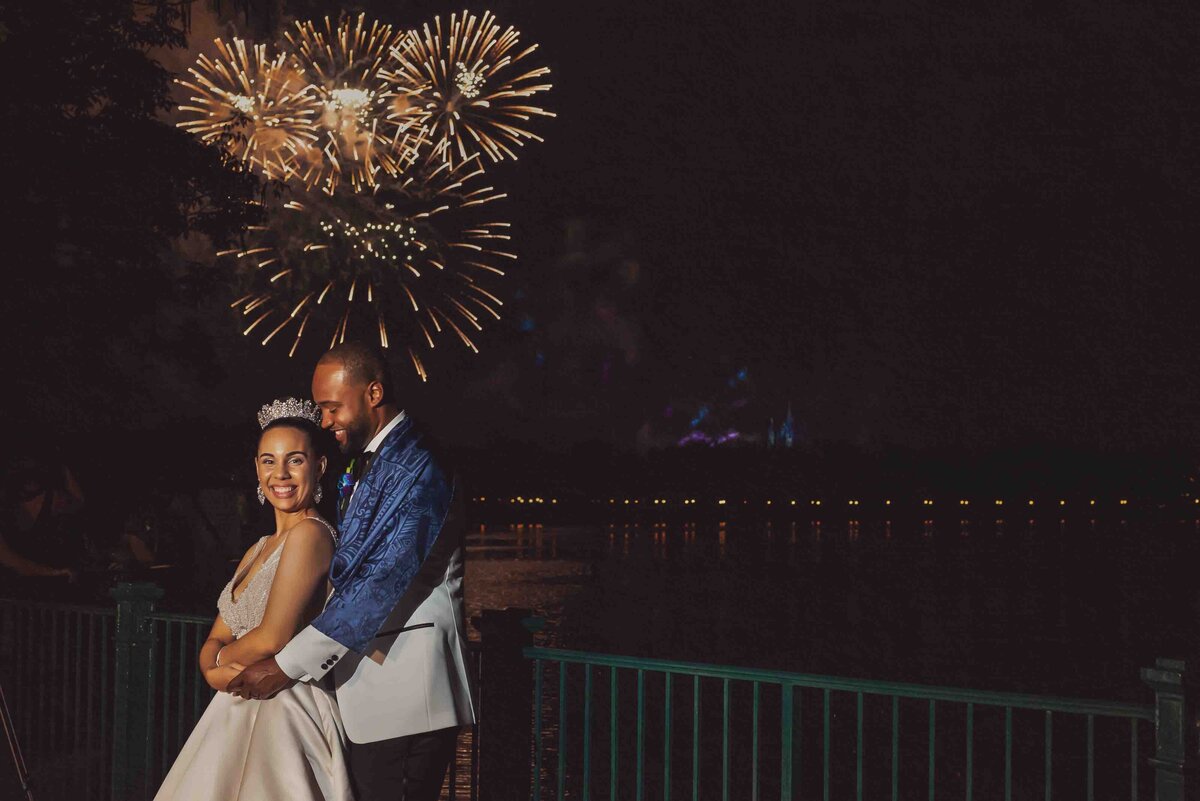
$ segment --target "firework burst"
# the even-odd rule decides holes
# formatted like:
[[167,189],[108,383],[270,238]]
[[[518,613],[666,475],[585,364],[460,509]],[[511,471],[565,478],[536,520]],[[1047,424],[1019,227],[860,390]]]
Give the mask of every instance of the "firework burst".
[[516,157],[514,150],[528,140],[543,141],[525,127],[535,117],[554,117],[552,113],[530,104],[528,99],[551,88],[551,84],[542,82],[550,69],[530,66],[524,61],[538,46],[519,47],[520,33],[511,26],[502,31],[489,11],[478,17],[465,11],[451,16],[445,31],[440,16],[420,31],[409,31],[391,50],[393,64],[381,74],[397,97],[408,101],[397,104],[404,110],[397,118],[401,124],[418,118],[426,128],[435,156],[451,164],[460,163],[481,152],[493,161]]
[[269,56],[265,45],[248,45],[236,37],[231,44],[216,39],[217,57],[201,55],[194,67],[189,69],[190,78],[180,78],[175,81],[192,92],[188,103],[179,106],[186,118],[176,124],[207,143],[223,147],[234,158],[257,169],[267,178],[287,180],[298,172],[300,155],[310,150],[318,138],[314,123],[321,109],[302,75],[288,63],[285,55]]
[[320,28],[312,22],[297,22],[294,29],[285,34],[297,69],[309,81],[320,108],[315,121],[321,132],[320,141],[304,155],[306,166],[301,176],[307,188],[317,187],[331,195],[342,180],[347,180],[355,193],[374,189],[382,176],[398,177],[416,158],[418,146],[422,143],[419,115],[408,109],[408,99],[397,95],[380,74],[403,35],[376,21],[368,26],[364,14],[355,21],[344,20],[333,29],[327,16]]
[[292,356],[307,333],[318,337],[330,346],[369,332],[387,349],[393,337],[406,344],[413,366],[423,381],[427,374],[421,356],[447,336],[478,353],[473,337],[489,319],[499,320],[501,302],[487,287],[488,279],[504,275],[505,264],[517,257],[508,251],[509,223],[493,221],[488,205],[505,196],[483,182],[483,171],[475,158],[454,167],[433,161],[411,167],[406,178],[370,194],[311,195],[283,202],[264,225],[249,229],[246,246],[217,254],[234,259],[247,283],[247,292],[231,306],[242,314],[244,335],[259,337],[264,347],[277,337],[289,343]]

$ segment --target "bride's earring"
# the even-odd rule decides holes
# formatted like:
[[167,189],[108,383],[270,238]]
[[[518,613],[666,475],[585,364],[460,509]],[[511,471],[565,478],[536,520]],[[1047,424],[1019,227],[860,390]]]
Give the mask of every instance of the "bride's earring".
[[265,505],[265,496],[262,488],[260,484],[256,489],[256,494],[260,505]]
[[319,504],[322,500],[323,496],[323,488],[319,483],[314,493],[313,499],[315,504]]

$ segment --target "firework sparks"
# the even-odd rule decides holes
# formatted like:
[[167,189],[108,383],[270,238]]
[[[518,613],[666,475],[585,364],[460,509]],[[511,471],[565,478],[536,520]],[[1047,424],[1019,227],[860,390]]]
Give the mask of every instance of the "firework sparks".
[[190,78],[179,78],[176,82],[193,92],[187,103],[179,106],[186,118],[176,124],[207,143],[221,146],[234,158],[257,169],[267,178],[287,180],[298,172],[298,155],[310,149],[319,137],[314,124],[320,108],[303,76],[287,63],[286,56],[269,57],[265,44],[248,47],[245,42],[236,38],[230,43],[216,39],[217,57],[200,56],[195,66],[189,69]]
[[368,195],[313,195],[281,204],[264,225],[248,230],[246,247],[224,254],[236,260],[252,289],[231,306],[240,311],[245,335],[261,332],[264,346],[277,337],[291,340],[290,354],[294,354],[304,334],[323,327],[331,347],[357,332],[373,332],[385,349],[403,341],[422,380],[427,372],[418,350],[433,349],[445,335],[478,353],[473,337],[488,320],[499,320],[502,303],[486,284],[517,256],[508,251],[509,223],[492,221],[489,205],[505,196],[483,182],[484,174],[476,157],[455,167],[434,160],[411,168],[404,179]]
[[541,82],[550,72],[548,68],[528,66],[523,60],[537,49],[537,44],[519,49],[519,32],[510,26],[502,31],[489,11],[481,17],[465,12],[450,15],[448,28],[444,31],[440,16],[420,31],[409,31],[391,50],[393,65],[381,74],[399,100],[396,105],[403,112],[393,114],[398,123],[412,125],[415,118],[425,125],[435,156],[451,164],[462,163],[480,151],[494,161],[516,157],[514,150],[528,140],[543,141],[525,127],[535,117],[552,117],[556,115],[530,104],[528,99],[551,88],[551,84]]
[[398,95],[380,75],[403,36],[388,25],[377,22],[366,23],[365,15],[359,15],[356,21],[344,20],[333,29],[327,16],[320,28],[312,22],[299,22],[284,36],[293,52],[293,62],[310,83],[319,108],[315,121],[321,133],[318,143],[304,154],[305,167],[302,177],[307,188],[317,187],[331,195],[344,178],[356,193],[375,189],[382,176],[397,177],[415,160],[423,136],[418,113],[408,109],[408,100]]

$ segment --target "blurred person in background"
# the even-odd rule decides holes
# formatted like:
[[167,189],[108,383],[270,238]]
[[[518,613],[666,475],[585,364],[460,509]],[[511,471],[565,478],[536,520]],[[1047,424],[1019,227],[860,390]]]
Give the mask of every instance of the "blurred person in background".
[[84,495],[70,469],[64,464],[52,458],[24,457],[13,463],[5,477],[4,490],[5,523],[0,533],[0,565],[26,580],[6,584],[32,591],[44,591],[45,585],[40,579],[62,577],[73,581],[86,550],[83,523]]

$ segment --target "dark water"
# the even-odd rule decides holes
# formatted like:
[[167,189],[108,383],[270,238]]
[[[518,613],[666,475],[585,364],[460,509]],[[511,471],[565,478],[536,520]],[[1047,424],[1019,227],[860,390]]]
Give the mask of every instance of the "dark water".
[[846,521],[771,523],[620,524],[582,527],[480,526],[469,533],[466,594],[469,616],[483,608],[528,607],[547,619],[541,642],[567,648],[855,677],[1141,701],[1150,700],[1137,674],[1157,657],[1189,657],[1200,642],[1200,592],[1195,574],[1200,552],[1200,522],[1055,521],[922,522]]

